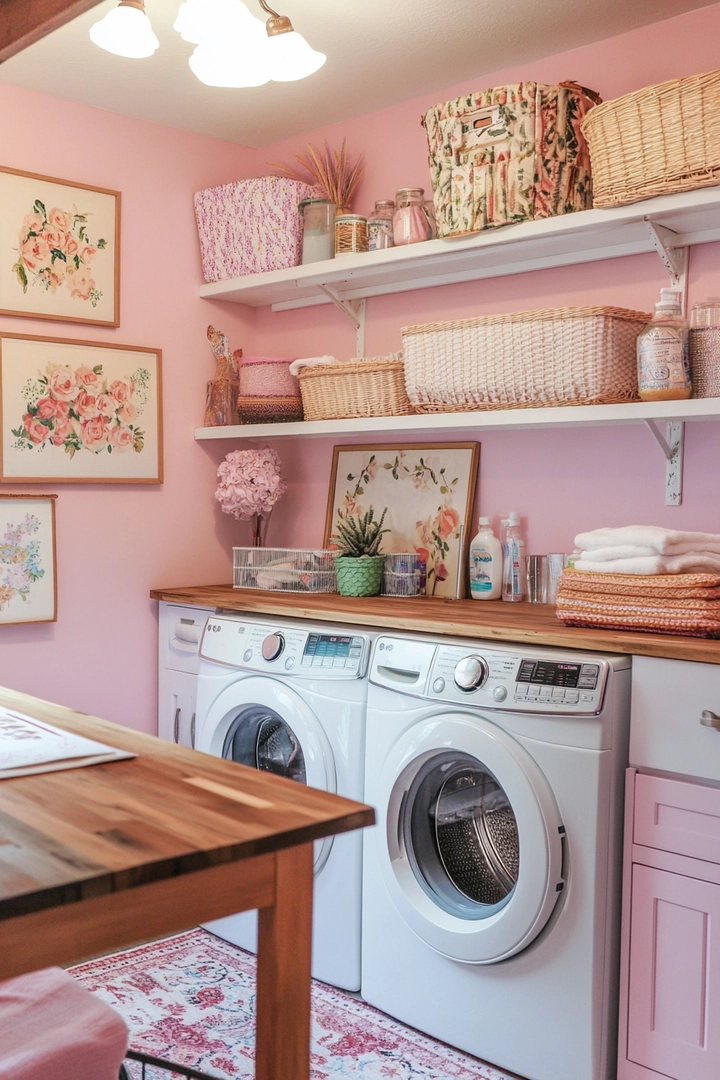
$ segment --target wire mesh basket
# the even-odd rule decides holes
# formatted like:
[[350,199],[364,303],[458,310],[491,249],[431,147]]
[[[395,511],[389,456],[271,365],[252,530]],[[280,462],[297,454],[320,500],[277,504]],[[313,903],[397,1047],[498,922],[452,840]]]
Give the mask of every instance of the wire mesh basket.
[[294,592],[332,593],[337,591],[334,558],[336,551],[321,549],[294,549],[251,547],[233,547],[233,583],[235,588],[239,588]]

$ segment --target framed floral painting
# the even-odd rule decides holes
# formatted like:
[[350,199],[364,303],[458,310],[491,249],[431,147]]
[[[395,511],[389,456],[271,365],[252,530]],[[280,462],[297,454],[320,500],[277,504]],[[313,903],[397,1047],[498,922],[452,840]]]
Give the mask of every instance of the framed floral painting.
[[1,494],[0,499],[0,624],[57,621],[56,547],[55,540],[55,495],[15,495]]
[[0,314],[6,314],[111,326],[119,326],[120,198],[119,192],[0,167]]
[[153,349],[0,333],[0,478],[5,482],[42,482],[162,483],[161,352]]
[[324,541],[327,546],[335,529],[339,513],[362,515],[372,507],[377,518],[386,509],[384,525],[391,531],[384,537],[382,553],[415,551],[423,555],[427,565],[427,594],[439,597],[455,597],[459,579],[464,596],[465,566],[458,567],[461,531],[463,525],[466,549],[471,535],[479,459],[480,443],[387,445],[377,446],[334,446]]

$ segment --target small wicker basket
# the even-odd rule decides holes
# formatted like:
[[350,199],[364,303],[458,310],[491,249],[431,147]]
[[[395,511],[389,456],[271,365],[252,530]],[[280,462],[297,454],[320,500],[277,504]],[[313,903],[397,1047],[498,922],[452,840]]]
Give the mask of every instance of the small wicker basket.
[[587,113],[581,126],[589,146],[592,169],[594,203],[596,207],[618,206],[660,195],[720,184],[720,70],[654,85],[597,106]]
[[402,329],[406,385],[413,411],[425,413],[589,404],[604,404],[637,400],[636,338],[651,318],[649,314],[618,308],[597,306],[561,308],[481,317],[407,327]]
[[391,357],[378,357],[353,360],[343,363],[303,368],[298,375],[301,391],[305,421],[348,418],[406,415],[412,412],[405,386],[403,359],[396,354]]

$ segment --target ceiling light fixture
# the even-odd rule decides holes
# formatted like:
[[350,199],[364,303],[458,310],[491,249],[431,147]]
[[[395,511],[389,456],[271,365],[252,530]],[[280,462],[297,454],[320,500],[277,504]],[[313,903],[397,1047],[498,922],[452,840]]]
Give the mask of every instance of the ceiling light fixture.
[[94,44],[113,54],[129,58],[143,58],[151,56],[159,46],[159,41],[154,33],[149,19],[145,11],[144,0],[120,0],[118,7],[113,9],[102,19],[92,25],[89,31],[89,35]]
[[312,49],[305,39],[295,31],[289,18],[278,14],[267,4],[266,0],[258,0],[261,8],[271,16],[265,24],[268,38],[268,55],[270,71],[269,77],[274,81],[294,81],[307,77],[319,69],[326,61],[325,55]]

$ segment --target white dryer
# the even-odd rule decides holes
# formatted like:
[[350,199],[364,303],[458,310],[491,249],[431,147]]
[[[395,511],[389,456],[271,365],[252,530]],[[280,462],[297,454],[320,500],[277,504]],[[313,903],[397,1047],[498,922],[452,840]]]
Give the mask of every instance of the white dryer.
[[607,1080],[614,1075],[618,964],[619,904],[623,775],[627,761],[630,659],[445,639],[382,636],[376,642],[371,663],[368,702],[365,800],[376,808],[378,825],[365,831],[362,993],[368,1002],[418,1029],[530,1080]]
[[[196,729],[196,749],[358,801],[363,799],[364,754],[368,664],[372,638],[364,631],[287,620],[282,623],[261,617],[212,616],[207,619],[200,647]],[[362,835],[360,831],[316,841],[312,973],[315,978],[349,990],[360,989]],[[257,944],[257,912],[245,912],[206,924],[206,929],[235,944],[255,952]]]

